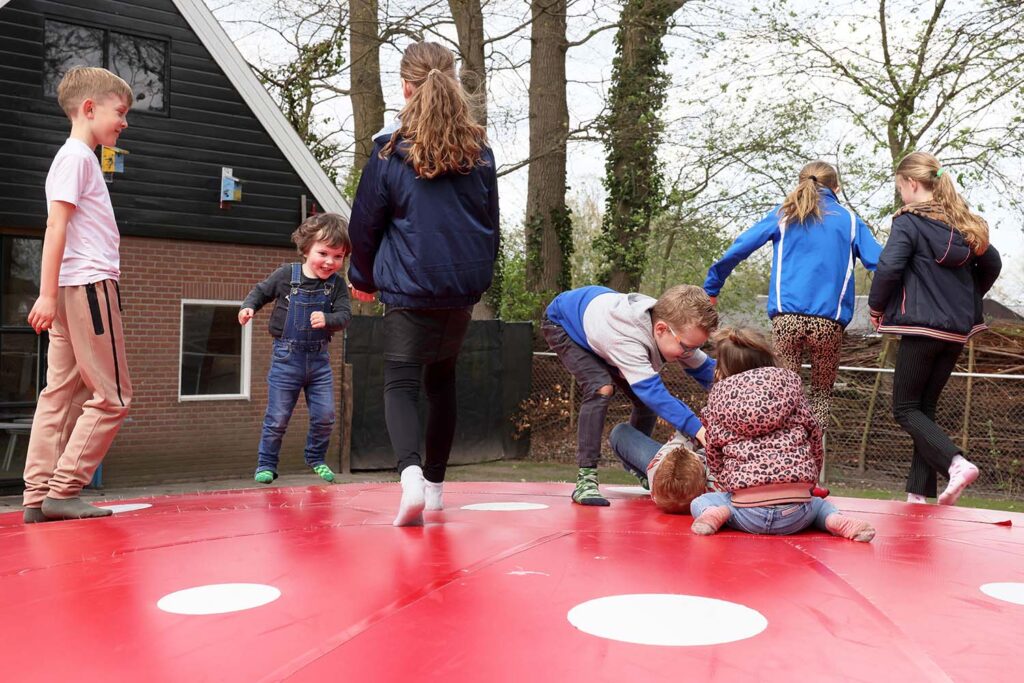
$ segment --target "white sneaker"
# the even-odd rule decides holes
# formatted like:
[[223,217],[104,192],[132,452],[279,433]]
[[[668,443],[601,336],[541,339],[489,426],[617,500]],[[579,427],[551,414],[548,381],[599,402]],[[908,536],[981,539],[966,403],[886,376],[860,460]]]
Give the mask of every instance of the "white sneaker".
[[398,514],[393,522],[393,526],[415,526],[424,524],[422,515],[425,504],[425,482],[420,466],[411,466],[402,471],[401,478],[402,495]]
[[976,466],[960,456],[956,456],[950,469],[948,486],[938,498],[938,505],[954,505],[967,487],[979,477],[979,471]]
[[920,494],[908,493],[906,502],[910,503],[919,504],[927,504],[928,502],[926,497]]

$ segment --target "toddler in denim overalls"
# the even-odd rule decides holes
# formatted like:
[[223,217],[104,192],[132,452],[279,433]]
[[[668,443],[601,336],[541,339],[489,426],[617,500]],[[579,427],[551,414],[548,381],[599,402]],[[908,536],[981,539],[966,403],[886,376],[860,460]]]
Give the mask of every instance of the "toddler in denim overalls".
[[[348,296],[344,280],[336,274],[349,250],[343,218],[334,214],[323,214],[312,218],[302,225],[293,237],[305,257],[305,264],[294,263],[279,269],[251,292],[239,314],[239,321],[244,325],[252,317],[253,311],[273,298],[277,299],[270,323],[271,334],[275,337],[268,379],[268,402],[259,445],[255,481],[269,484],[276,478],[282,440],[300,393],[304,390],[310,421],[304,453],[306,463],[325,481],[334,481],[334,473],[325,461],[335,418],[333,376],[328,347],[332,334],[346,326],[351,318]],[[300,235],[311,220],[315,224]],[[338,237],[339,226],[344,239]],[[324,231],[335,229],[324,237]],[[303,275],[308,280],[304,288]]]

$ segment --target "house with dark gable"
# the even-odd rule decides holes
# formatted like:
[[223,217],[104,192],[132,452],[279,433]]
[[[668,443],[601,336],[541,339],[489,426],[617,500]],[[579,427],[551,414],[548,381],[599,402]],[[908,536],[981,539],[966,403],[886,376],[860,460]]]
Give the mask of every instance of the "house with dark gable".
[[[104,66],[131,83],[136,98],[118,148],[102,152],[112,201],[121,234],[121,284],[128,358],[135,392],[131,414],[103,464],[104,484],[111,485],[239,475],[253,469],[266,397],[264,380],[271,351],[265,311],[244,329],[237,324],[237,309],[251,287],[280,264],[298,259],[288,236],[309,211],[349,212],[346,203],[273,102],[202,0],[0,0],[0,274],[0,468],[0,483],[14,485],[21,479],[29,421],[46,373],[46,335],[36,336],[25,320],[38,292],[40,257],[46,217],[44,183],[51,159],[69,134],[69,122],[56,103],[55,89],[66,69],[78,65]],[[284,445],[281,471],[301,470],[306,414],[301,400]],[[340,344],[333,344],[336,368],[341,368]]]

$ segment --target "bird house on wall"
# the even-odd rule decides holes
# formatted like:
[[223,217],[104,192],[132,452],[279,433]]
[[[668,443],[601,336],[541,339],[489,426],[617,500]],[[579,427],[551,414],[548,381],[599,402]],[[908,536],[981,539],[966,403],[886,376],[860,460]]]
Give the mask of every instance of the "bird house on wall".
[[222,167],[221,183],[220,190],[220,207],[224,208],[232,203],[241,201],[242,195],[242,181],[233,176],[233,168]]
[[104,175],[106,182],[112,182],[114,174],[124,172],[124,157],[130,153],[126,150],[115,147],[101,146],[101,169]]

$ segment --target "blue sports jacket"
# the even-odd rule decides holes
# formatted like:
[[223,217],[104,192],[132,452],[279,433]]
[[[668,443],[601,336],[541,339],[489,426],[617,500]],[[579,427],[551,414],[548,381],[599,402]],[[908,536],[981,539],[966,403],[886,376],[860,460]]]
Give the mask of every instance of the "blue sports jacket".
[[859,259],[867,270],[875,270],[882,249],[868,227],[850,210],[842,206],[831,189],[819,189],[823,219],[819,221],[812,217],[802,224],[784,225],[777,206],[764,218],[737,238],[721,259],[709,269],[703,289],[711,296],[717,296],[729,275],[738,264],[767,242],[773,242],[773,257],[767,309],[770,319],[781,313],[795,313],[831,319],[845,327],[852,318],[855,299],[855,288],[853,274],[854,260]]
[[479,164],[468,173],[448,173],[430,180],[419,178],[406,159],[401,141],[387,159],[381,159],[378,154],[394,132],[393,127],[382,130],[375,138],[373,150],[361,176],[351,213],[349,231],[352,249],[348,278],[356,289],[367,292],[379,291],[381,303],[400,308],[456,308],[474,305],[491,284],[499,245],[499,209],[495,161],[492,151],[485,147]]

